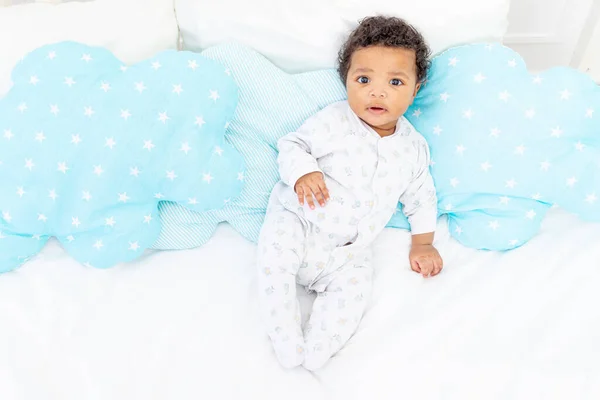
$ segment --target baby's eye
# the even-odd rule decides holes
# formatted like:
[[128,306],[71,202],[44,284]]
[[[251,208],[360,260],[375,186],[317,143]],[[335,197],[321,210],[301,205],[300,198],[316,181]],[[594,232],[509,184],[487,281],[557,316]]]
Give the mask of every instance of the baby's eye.
[[393,79],[391,79],[390,84],[394,86],[399,86],[403,84],[399,79],[395,78]]
[[369,78],[365,76],[360,76],[357,80],[358,82],[362,84],[366,84],[369,83]]

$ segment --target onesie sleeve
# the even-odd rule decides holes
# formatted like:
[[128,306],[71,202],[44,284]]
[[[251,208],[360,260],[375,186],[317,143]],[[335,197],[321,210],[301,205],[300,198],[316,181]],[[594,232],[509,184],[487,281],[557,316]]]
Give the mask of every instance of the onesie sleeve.
[[278,161],[280,177],[283,182],[290,187],[294,187],[298,179],[307,174],[313,172],[322,172],[319,167],[317,159],[331,153],[332,131],[332,120],[330,110],[325,109],[310,118],[295,132],[290,133],[282,137],[278,142]]
[[437,198],[436,191],[429,167],[430,165],[430,152],[426,141],[423,138],[415,143],[415,149],[418,153],[416,159],[416,164],[413,171],[412,179],[406,191],[401,195],[399,199],[403,206],[403,212],[407,217],[411,227],[411,231],[413,235],[434,232],[437,224]]

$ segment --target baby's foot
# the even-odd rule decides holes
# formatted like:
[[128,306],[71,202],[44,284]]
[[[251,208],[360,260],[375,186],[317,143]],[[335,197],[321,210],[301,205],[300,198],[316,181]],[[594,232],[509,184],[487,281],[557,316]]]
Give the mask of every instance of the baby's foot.
[[334,354],[338,352],[341,346],[338,340],[335,337],[330,339],[325,338],[319,339],[314,339],[306,342],[306,352],[303,364],[303,367],[310,371],[314,371],[324,366]]
[[277,358],[280,364],[285,368],[294,368],[300,366],[304,361],[306,351],[304,341],[302,336],[296,336],[291,338],[287,335],[280,336],[276,333],[270,335],[273,347]]

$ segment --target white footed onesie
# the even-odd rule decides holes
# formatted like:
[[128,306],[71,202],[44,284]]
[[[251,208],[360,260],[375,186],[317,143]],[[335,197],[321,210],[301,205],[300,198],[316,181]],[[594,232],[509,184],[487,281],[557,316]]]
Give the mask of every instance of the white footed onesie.
[[[396,212],[399,200],[410,223],[412,234],[428,233],[435,231],[437,215],[436,191],[429,171],[430,157],[426,141],[404,117],[400,117],[393,135],[382,137],[357,117],[345,100],[328,106],[309,119],[295,132],[282,137],[278,143],[279,155],[278,160],[281,179],[273,190],[258,245],[258,281],[261,312],[278,359],[282,365],[289,368],[301,365],[310,370],[319,368],[338,352],[356,331],[370,298],[372,286],[371,244]],[[323,208],[317,202],[314,209],[299,203],[294,187],[299,178],[314,171],[322,172],[331,198]],[[309,321],[302,330],[300,310],[296,295],[296,283],[317,294]]]

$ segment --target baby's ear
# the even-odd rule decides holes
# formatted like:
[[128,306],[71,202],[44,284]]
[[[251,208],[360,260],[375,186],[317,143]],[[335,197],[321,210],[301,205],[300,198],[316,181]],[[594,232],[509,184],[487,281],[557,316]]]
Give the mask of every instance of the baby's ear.
[[413,95],[413,97],[416,97],[417,94],[423,84],[425,84],[425,80],[422,81],[416,84],[415,89]]

